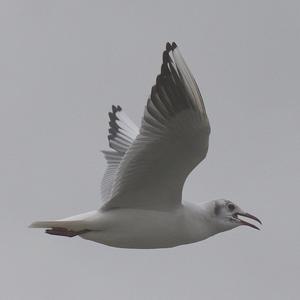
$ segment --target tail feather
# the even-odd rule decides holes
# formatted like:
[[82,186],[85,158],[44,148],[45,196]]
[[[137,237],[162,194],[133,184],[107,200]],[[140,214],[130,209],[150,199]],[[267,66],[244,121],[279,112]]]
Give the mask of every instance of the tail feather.
[[77,231],[85,230],[83,222],[78,220],[67,221],[65,220],[55,220],[53,221],[40,221],[34,222],[28,227],[33,228],[64,228],[70,230]]
[[45,232],[52,235],[57,235],[61,236],[72,237],[85,233],[89,231],[88,229],[84,229],[82,222],[78,221],[66,221],[60,220],[62,221],[57,220],[59,221],[38,221],[33,223],[28,227],[33,228],[46,228]]
[[99,216],[99,211],[97,210],[77,215],[62,219],[56,220],[37,221],[32,223],[29,227],[32,228],[45,228],[46,230],[45,232],[49,234],[56,235],[71,237],[85,233],[91,230],[90,226],[92,221]]

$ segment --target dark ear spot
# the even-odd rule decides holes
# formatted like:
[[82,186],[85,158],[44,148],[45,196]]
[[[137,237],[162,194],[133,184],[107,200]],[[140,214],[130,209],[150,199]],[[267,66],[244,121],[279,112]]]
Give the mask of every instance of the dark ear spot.
[[214,211],[215,215],[218,215],[219,214],[221,209],[221,205],[216,202],[215,204]]

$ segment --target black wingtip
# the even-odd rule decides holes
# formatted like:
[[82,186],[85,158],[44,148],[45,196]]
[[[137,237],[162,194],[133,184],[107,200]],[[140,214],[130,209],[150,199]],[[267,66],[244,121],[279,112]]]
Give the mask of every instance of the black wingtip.
[[115,113],[113,114],[117,113],[117,112],[122,110],[122,109],[118,104],[117,106],[113,105],[112,106],[112,113]]
[[121,111],[123,109],[118,105],[112,105],[112,111],[108,113],[110,121],[109,122],[109,127],[110,125],[108,139],[109,141],[114,139],[117,134],[120,127],[119,126],[116,121],[119,120],[117,113]]
[[168,41],[166,44],[166,51],[168,52],[172,50],[172,47],[170,43]]
[[169,52],[174,50],[178,47],[176,43],[175,42],[169,43],[171,42],[167,42],[166,45],[166,51]]
[[171,42],[167,42],[166,45],[166,51],[169,52],[174,50],[178,47],[176,43],[175,42],[169,43]]
[[118,120],[118,118],[116,114],[118,113],[116,112],[119,112],[123,109],[118,105],[119,106],[112,105],[112,111],[108,113],[110,120],[114,122],[116,120]]

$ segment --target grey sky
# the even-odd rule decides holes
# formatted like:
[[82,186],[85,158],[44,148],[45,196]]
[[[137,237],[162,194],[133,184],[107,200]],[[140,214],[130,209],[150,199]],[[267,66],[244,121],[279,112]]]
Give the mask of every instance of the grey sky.
[[[298,1],[156,1],[10,1],[0,2],[0,80],[1,183],[1,257],[1,299],[15,300],[106,299],[206,299],[245,299],[298,299],[300,270],[299,181],[300,176],[299,155],[299,100],[300,6]],[[100,207],[100,182],[105,165],[100,150],[107,147],[107,113],[112,104],[119,104],[138,125],[148,95],[160,68],[162,51],[166,41],[176,41],[196,78],[203,95],[212,128],[209,153],[206,160],[195,170],[185,186],[184,199],[197,202],[226,197],[261,218],[265,224],[261,233],[247,228],[239,228],[199,243],[165,250],[128,250],[116,249],[75,238],[71,239],[49,236],[38,230],[30,230],[26,226],[36,219],[64,217]]]

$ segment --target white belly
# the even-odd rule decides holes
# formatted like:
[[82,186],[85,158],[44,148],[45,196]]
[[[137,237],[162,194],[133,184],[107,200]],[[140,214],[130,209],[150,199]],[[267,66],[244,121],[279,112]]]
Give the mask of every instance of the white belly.
[[[93,219],[90,225],[91,231],[81,235],[82,238],[111,246],[125,248],[136,248],[143,249],[172,247],[180,245],[195,242],[206,238],[211,235],[201,224],[201,220],[195,214],[190,212],[188,208],[183,207],[168,212],[134,209],[117,209],[101,213],[99,213],[97,220]],[[198,230],[200,224],[201,230]]]

